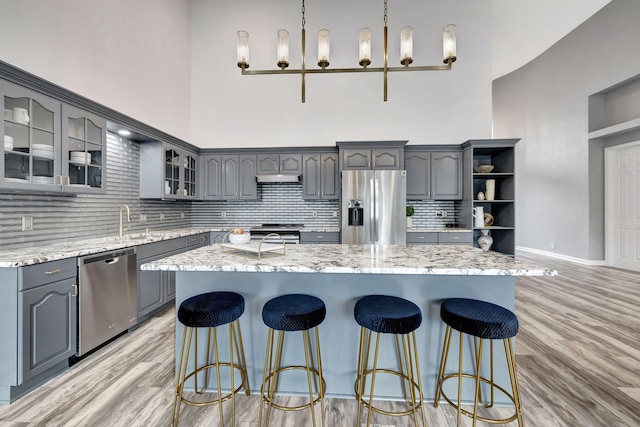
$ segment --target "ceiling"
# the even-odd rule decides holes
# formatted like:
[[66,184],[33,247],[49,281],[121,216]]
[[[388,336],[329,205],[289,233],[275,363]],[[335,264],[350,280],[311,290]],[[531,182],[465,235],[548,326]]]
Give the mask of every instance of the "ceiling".
[[492,72],[493,79],[498,78],[519,68],[538,56],[586,20],[612,0],[492,0],[493,14],[493,40],[492,53],[493,57]]

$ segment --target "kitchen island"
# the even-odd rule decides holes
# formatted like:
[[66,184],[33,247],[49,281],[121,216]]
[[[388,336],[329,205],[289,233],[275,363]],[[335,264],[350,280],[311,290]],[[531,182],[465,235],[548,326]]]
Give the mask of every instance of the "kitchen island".
[[[439,316],[440,304],[445,298],[466,297],[489,301],[514,310],[516,276],[557,275],[555,271],[540,267],[494,252],[485,252],[469,246],[440,245],[376,246],[326,245],[288,245],[284,256],[267,253],[261,257],[239,250],[223,250],[218,244],[144,264],[141,269],[176,271],[176,306],[189,297],[211,291],[234,291],[244,296],[246,303],[245,312],[240,319],[244,340],[251,387],[258,391],[262,378],[267,331],[261,317],[262,306],[271,298],[287,293],[307,293],[321,298],[326,304],[327,316],[319,328],[327,395],[333,397],[352,397],[357,361],[359,327],[353,317],[354,305],[360,297],[371,294],[395,295],[413,301],[422,309],[423,322],[417,333],[422,380],[425,399],[432,400],[435,393],[435,383],[444,330]],[[401,398],[396,379],[385,381],[381,378],[375,382],[377,395],[389,399]],[[303,361],[302,346],[293,335],[285,351],[287,360]],[[307,383],[281,382],[281,389],[291,394],[302,392]],[[509,381],[505,365],[497,356],[497,382]],[[380,362],[395,365],[395,351],[383,351]],[[180,347],[183,326],[176,322],[176,352]],[[391,338],[382,341],[386,349],[393,349]]]

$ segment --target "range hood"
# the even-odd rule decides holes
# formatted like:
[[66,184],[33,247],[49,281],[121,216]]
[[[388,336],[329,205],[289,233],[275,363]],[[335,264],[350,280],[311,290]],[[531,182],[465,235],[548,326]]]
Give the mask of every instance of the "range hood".
[[300,175],[286,174],[271,174],[267,175],[256,175],[256,179],[258,183],[297,183],[301,182]]

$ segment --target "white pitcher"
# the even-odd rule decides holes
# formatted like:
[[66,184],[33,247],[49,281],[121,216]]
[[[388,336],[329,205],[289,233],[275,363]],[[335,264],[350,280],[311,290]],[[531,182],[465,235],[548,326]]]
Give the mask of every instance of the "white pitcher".
[[477,228],[483,228],[484,226],[484,207],[481,206],[473,208],[474,212],[473,214],[474,220],[474,227]]

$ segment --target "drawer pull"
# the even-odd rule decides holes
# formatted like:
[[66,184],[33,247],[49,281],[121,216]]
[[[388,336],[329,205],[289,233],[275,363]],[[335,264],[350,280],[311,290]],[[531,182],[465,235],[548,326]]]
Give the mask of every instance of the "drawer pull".
[[319,239],[323,239],[325,237],[323,236],[315,236]]
[[78,296],[78,286],[74,284],[73,286],[72,284],[73,289],[73,293],[72,296],[74,297]]
[[460,238],[459,236],[452,237],[454,238],[452,239],[456,240]]
[[425,236],[419,236],[419,239],[425,239]]
[[45,272],[45,275],[49,275],[58,273],[62,271],[62,270],[58,268],[58,269],[53,270]]

